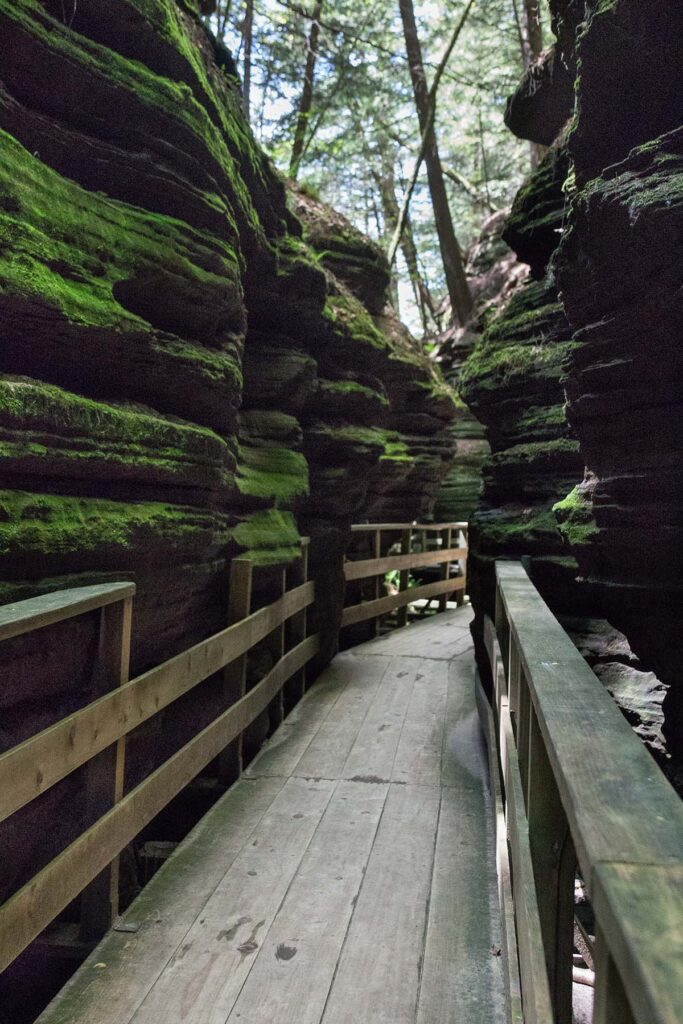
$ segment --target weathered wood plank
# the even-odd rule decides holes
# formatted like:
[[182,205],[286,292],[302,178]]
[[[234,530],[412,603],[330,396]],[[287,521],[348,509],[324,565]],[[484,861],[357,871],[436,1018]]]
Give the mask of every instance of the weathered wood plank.
[[645,863],[680,863],[683,846],[683,805],[602,684],[597,679],[531,584],[521,564],[498,563],[497,570],[506,611],[519,652],[521,666],[528,683],[543,739],[571,829],[584,878],[590,893],[594,865],[602,861],[625,861]]
[[309,638],[286,656],[254,689],[203,730],[127,795],[94,825],[83,833],[65,850],[36,875],[0,908],[0,970],[4,969],[43,929],[121,850],[137,833],[233,739],[265,708],[283,682],[316,652],[318,636]]
[[507,747],[506,795],[507,801],[506,816],[514,880],[514,904],[525,1024],[548,1024],[553,1021],[553,1014],[533,871],[521,779],[514,746],[511,742]]
[[326,780],[289,779],[257,827],[249,844],[244,847],[204,906],[200,915],[185,935],[179,949],[132,1018],[133,1024],[158,1024],[161,1020],[186,1024],[224,1024],[255,961],[255,954],[262,944],[333,793],[335,784]]
[[466,780],[480,782],[488,777],[488,764],[484,740],[477,710],[474,689],[474,670],[472,654],[452,660],[448,666],[449,679],[442,753],[442,785],[446,787],[461,787]]
[[423,951],[424,933],[439,809],[439,792],[422,787],[391,785],[389,794],[322,1020],[323,1024],[347,1024],[351,1021],[371,1021],[375,1024],[414,1024]]
[[284,779],[270,778],[252,781],[242,779],[205,816],[152,879],[125,913],[120,923],[130,931],[111,930],[43,1013],[35,1024],[127,1024],[173,955],[181,946],[185,935],[200,914],[205,903],[242,849],[251,841],[253,832],[284,784]]
[[503,959],[489,800],[485,779],[475,780],[464,776],[460,786],[443,790],[438,830],[417,1024],[506,1024]]
[[486,697],[477,674],[475,693],[477,706],[488,749],[489,769],[489,782],[491,790],[492,814],[495,842],[495,858],[498,883],[498,902],[501,919],[501,952],[505,983],[507,1018],[508,1024],[524,1024],[514,914],[514,908],[504,805],[499,766],[495,724],[492,709]]
[[338,785],[284,901],[259,952],[254,966],[228,1019],[233,1024],[262,1024],[287,1020],[301,1024],[319,1024],[351,915],[358,896],[388,789],[387,785],[369,785],[342,781]]
[[[616,864],[599,864],[594,875],[594,909],[612,958],[619,967],[621,981],[638,1024],[680,1024],[683,1019],[683,864],[672,866]],[[596,979],[596,1003],[602,978]]]
[[336,659],[315,682],[288,716],[275,734],[269,738],[244,773],[251,778],[266,776],[288,776],[294,772],[297,764],[315,736],[348,683],[352,669],[351,659]]
[[340,778],[348,755],[356,740],[359,730],[372,703],[376,690],[389,666],[389,660],[346,654],[338,656],[337,662],[348,659],[354,667],[346,687],[295,767],[293,774],[306,777]]
[[0,756],[0,821],[188,691],[199,682],[216,672],[266,636],[286,617],[299,611],[313,601],[313,582],[290,592],[276,602],[138,677],[69,716]]
[[395,570],[408,570],[412,568],[451,562],[466,556],[467,550],[463,548],[452,548],[392,555],[377,558],[355,561],[347,561],[344,566],[344,574],[347,581],[361,579]]
[[464,589],[465,582],[460,576],[446,581],[440,580],[433,583],[408,589],[404,591],[376,600],[371,600],[345,608],[342,615],[342,626],[350,625],[405,606],[416,601]]
[[411,524],[409,523],[385,523],[353,524],[351,528],[352,532],[364,532],[377,530],[390,531],[398,531],[410,528],[413,532],[418,532],[422,530],[428,531],[440,531],[449,527],[456,529],[466,530],[468,526],[468,522],[450,522],[446,523]]
[[116,582],[58,591],[33,598],[0,606],[0,642],[91,611],[133,596],[135,592],[135,584],[131,582]]
[[442,753],[448,682],[448,664],[444,661],[396,657],[394,663],[410,673],[409,677],[414,679],[412,693],[403,724],[391,774],[392,781],[424,786],[439,787],[441,779]]
[[387,782],[392,778],[392,771],[401,734],[416,678],[419,673],[419,663],[415,659],[395,658],[390,663],[375,693],[374,698],[345,762],[341,773],[343,778],[362,781]]

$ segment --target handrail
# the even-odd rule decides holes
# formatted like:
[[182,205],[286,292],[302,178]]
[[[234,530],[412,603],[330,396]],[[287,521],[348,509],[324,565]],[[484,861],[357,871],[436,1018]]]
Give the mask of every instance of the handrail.
[[[513,889],[525,1020],[564,1023],[571,1020],[571,961],[575,864],[580,870],[596,916],[596,987],[594,1024],[672,1024],[683,1021],[683,810],[680,801],[611,698],[545,604],[519,563],[497,562],[496,623],[485,622],[485,640],[494,683],[495,739],[504,782],[507,831],[514,862]],[[539,1016],[536,1006],[552,1006]]]
[[[370,580],[371,585],[351,593],[351,598],[360,596],[361,600],[345,605],[342,616],[342,628],[374,618],[377,633],[381,616],[398,610],[398,626],[405,625],[408,605],[420,599],[439,598],[439,610],[445,610],[448,596],[455,593],[458,604],[463,603],[466,586],[467,533],[468,524],[463,522],[433,524],[396,523],[382,524],[359,524],[352,526],[352,532],[373,534],[373,558],[347,559],[344,566],[346,584]],[[409,587],[409,569],[441,565],[440,580],[416,587]],[[401,554],[382,554],[384,533],[401,535]],[[399,571],[398,592],[381,597],[384,576],[391,571]],[[459,576],[451,574],[451,562],[459,562]],[[428,534],[431,541],[441,545],[433,550],[427,550]],[[457,547],[452,546],[453,534],[459,535],[460,540]],[[421,541],[420,548],[414,551],[415,540],[419,537]]]
[[[128,682],[128,670],[134,583],[113,583],[53,593],[0,608],[0,638],[9,638],[92,611],[100,612],[98,658],[92,676],[105,691],[96,700],[0,755],[0,822],[82,765],[87,773],[85,791],[97,795],[97,820],[0,907],[0,972],[73,900],[81,893],[81,932],[87,938],[99,937],[110,926],[117,913],[117,855],[171,799],[214,759],[219,758],[219,772],[229,783],[242,771],[242,740],[245,729],[268,708],[273,729],[282,721],[286,702],[289,708],[305,693],[305,666],[319,650],[319,636],[307,636],[306,610],[314,601],[314,583],[308,580],[308,544],[303,543],[300,557],[280,574],[281,597],[251,614],[252,577],[256,566],[244,557],[232,560],[229,609],[230,626]],[[127,794],[123,788],[126,735],[201,682],[216,675],[225,705],[218,716]],[[246,654],[256,645],[270,636],[277,651],[274,666],[253,688],[246,690]],[[286,646],[284,624],[288,621],[289,650]]]

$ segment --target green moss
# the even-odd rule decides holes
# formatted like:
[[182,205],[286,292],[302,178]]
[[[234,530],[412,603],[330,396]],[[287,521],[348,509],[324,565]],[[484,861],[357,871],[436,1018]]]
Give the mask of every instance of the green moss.
[[16,557],[22,560],[32,557],[83,560],[84,556],[96,554],[105,562],[116,553],[118,558],[123,554],[165,548],[167,552],[175,552],[189,545],[205,556],[210,544],[218,541],[222,530],[227,541],[226,517],[188,507],[158,502],[131,503],[3,490],[0,494],[0,557]]
[[586,500],[581,486],[577,486],[561,501],[557,502],[553,507],[559,530],[571,548],[579,548],[591,543],[600,531],[594,518],[590,502]]
[[194,424],[168,420],[146,411],[108,404],[68,392],[53,385],[25,378],[0,378],[0,427],[15,431],[58,433],[62,437],[86,441],[94,447],[105,442],[124,445],[130,451],[147,449],[181,459],[184,454],[200,460],[228,461],[227,444],[211,430]]
[[491,457],[491,462],[498,467],[527,465],[534,462],[561,457],[568,455],[578,455],[579,449],[578,441],[567,438],[558,438],[547,441],[519,444],[497,453]]
[[273,509],[256,512],[237,525],[232,532],[233,539],[247,553],[249,558],[259,565],[268,565],[285,563],[298,557],[300,553],[300,538],[293,515],[289,512]]
[[362,304],[349,293],[329,295],[323,310],[323,316],[334,329],[360,346],[367,346],[377,350],[386,349],[387,345],[385,337],[374,324],[370,315]]
[[[56,307],[71,322],[120,329],[146,329],[148,322],[122,306],[114,296],[115,286],[145,271],[154,273],[160,265],[171,280],[190,283],[200,294],[213,295],[216,302],[226,303],[229,292],[241,294],[237,261],[232,247],[169,217],[154,214],[86,191],[55,173],[30,154],[11,136],[0,130],[0,285],[5,293],[33,297]],[[206,271],[201,264],[216,264],[216,272]]]
[[259,447],[241,444],[238,458],[237,485],[240,493],[252,497],[272,499],[277,508],[286,507],[309,493],[308,464],[302,453],[285,448]]
[[[241,216],[257,234],[261,234],[260,223],[246,186],[225,140],[239,130],[237,117],[221,124],[222,131],[212,122],[206,109],[194,96],[190,87],[183,82],[172,81],[155,73],[138,61],[125,58],[113,50],[73,33],[64,24],[48,15],[37,0],[0,0],[0,11],[21,28],[68,63],[87,68],[89,74],[105,78],[115,86],[128,92],[152,112],[162,112],[164,117],[177,121],[202,141],[210,157],[220,166],[239,206]],[[140,8],[145,17],[153,19],[159,31],[165,31],[169,40],[182,52],[200,78],[208,86],[199,55],[192,52],[193,45],[178,21],[179,13],[170,0],[150,0],[146,3],[140,1]],[[225,212],[236,236],[235,211],[225,205]],[[247,137],[242,127],[242,146]]]
[[320,379],[318,386],[323,395],[336,396],[355,395],[366,398],[373,403],[378,403],[382,406],[389,406],[389,399],[382,393],[352,380],[334,380]]

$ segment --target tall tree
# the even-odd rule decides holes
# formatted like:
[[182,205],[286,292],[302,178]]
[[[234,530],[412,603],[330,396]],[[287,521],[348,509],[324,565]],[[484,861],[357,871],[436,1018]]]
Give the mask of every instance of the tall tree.
[[243,56],[243,105],[246,118],[249,122],[250,114],[251,75],[252,57],[253,23],[254,19],[254,0],[246,0],[244,20],[242,34],[244,51]]
[[290,178],[297,179],[299,167],[304,148],[305,136],[312,105],[315,67],[317,58],[318,46],[323,0],[316,0],[311,23],[308,39],[303,87],[299,104],[289,169]]
[[472,314],[473,304],[466,276],[462,252],[455,233],[437,143],[434,125],[436,90],[428,88],[425,74],[421,47],[414,12],[413,0],[398,0],[415,102],[422,139],[422,148],[427,170],[427,176],[447,288],[454,317],[463,325]]

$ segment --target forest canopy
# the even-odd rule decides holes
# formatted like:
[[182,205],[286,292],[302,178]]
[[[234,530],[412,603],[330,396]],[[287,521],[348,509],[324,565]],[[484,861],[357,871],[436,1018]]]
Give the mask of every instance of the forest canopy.
[[426,139],[416,106],[414,59],[407,58],[406,15],[413,18],[427,93],[437,84],[433,99],[434,141],[455,236],[463,252],[474,242],[490,213],[508,206],[536,156],[528,144],[515,139],[502,122],[506,103],[524,68],[549,36],[546,7],[535,0],[414,0],[220,0],[206,19],[214,34],[231,50],[241,78],[247,112],[255,135],[283,173],[297,178],[300,185],[344,213],[353,223],[389,250],[403,204],[407,213],[396,255],[394,299],[402,316],[417,333],[432,334],[443,325],[434,318],[449,290],[437,228],[431,179],[426,158],[420,164],[408,205],[405,199]]

